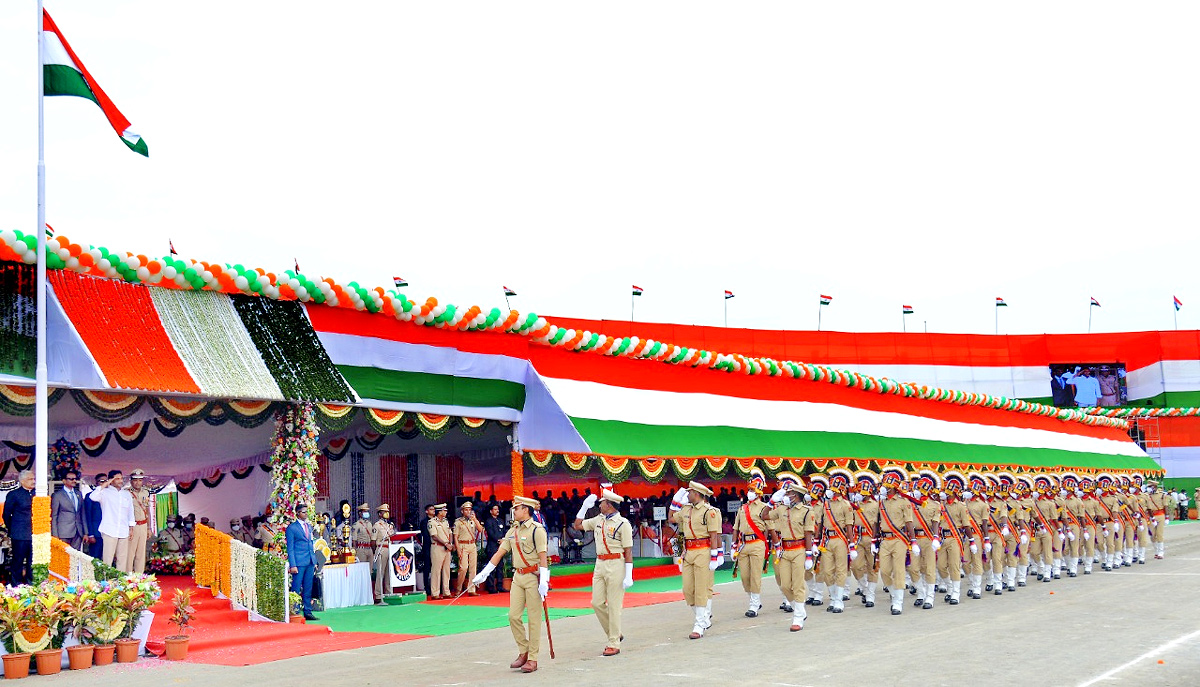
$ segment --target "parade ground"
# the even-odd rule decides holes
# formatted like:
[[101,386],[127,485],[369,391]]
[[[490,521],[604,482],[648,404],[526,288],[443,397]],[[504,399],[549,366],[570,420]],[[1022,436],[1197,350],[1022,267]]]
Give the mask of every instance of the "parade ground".
[[1200,615],[1196,595],[1200,577],[1200,523],[1186,522],[1168,527],[1168,558],[1111,572],[1038,583],[999,597],[989,595],[952,607],[939,602],[932,611],[906,607],[902,616],[890,617],[886,602],[866,610],[854,596],[840,616],[812,607],[804,631],[788,633],[789,615],[776,609],[780,599],[773,579],[764,580],[764,609],[758,618],[744,618],[745,596],[738,581],[717,585],[713,627],[702,640],[688,640],[693,618],[681,602],[644,606],[625,611],[623,651],[617,657],[600,657],[604,642],[594,616],[563,617],[552,621],[556,658],[551,660],[544,638],[538,673],[526,676],[506,667],[516,654],[508,629],[493,629],[236,667],[145,660],[128,666],[110,666],[103,677],[94,670],[54,677],[55,685],[92,685],[113,679],[124,687],[227,684],[430,685],[692,684],[835,685],[996,685],[1026,682],[1044,687],[1063,685],[1194,685],[1200,677]]

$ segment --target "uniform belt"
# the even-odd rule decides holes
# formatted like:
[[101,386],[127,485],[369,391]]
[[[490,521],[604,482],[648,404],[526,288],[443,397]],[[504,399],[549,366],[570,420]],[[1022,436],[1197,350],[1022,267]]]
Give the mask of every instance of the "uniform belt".
[[136,520],[134,524],[141,525],[147,524],[148,520],[149,519],[144,519],[142,520]]
[[948,529],[944,529],[943,528],[942,533],[943,538],[951,536],[953,536],[954,532],[953,530]]
[[471,543],[475,543],[475,539],[471,539],[467,540],[457,540],[459,544]]
[[782,540],[782,548],[785,550],[795,550],[805,548],[804,540]]
[[759,539],[757,535],[751,534],[742,534],[742,542],[749,542],[756,541]]
[[690,539],[685,541],[685,546],[687,550],[707,548],[710,546],[708,539]]
[[1165,516],[1165,509],[1163,510],[1157,510],[1152,513],[1152,515],[1157,516]]
[[897,534],[893,532],[881,532],[881,535],[880,533],[881,538],[892,538],[897,536]]
[[514,569],[514,574],[532,574],[538,570],[538,566],[534,565],[534,566],[523,567]]
[[613,560],[625,557],[623,553],[610,553],[608,554],[601,554],[597,556],[597,560]]
[[827,536],[836,537],[840,537],[839,531],[835,530],[826,530],[826,534]]
[[920,528],[914,528],[914,533],[919,536],[924,535],[925,535],[925,530]]

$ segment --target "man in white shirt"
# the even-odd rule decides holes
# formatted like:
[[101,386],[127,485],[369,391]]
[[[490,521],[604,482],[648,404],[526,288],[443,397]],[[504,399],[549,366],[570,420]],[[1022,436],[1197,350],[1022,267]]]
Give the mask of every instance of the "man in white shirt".
[[1067,383],[1075,386],[1075,400],[1077,405],[1081,407],[1089,407],[1096,406],[1101,396],[1101,389],[1098,380],[1094,377],[1092,368],[1081,368],[1077,366],[1074,373],[1068,373],[1064,375],[1064,379]]
[[94,498],[101,504],[102,516],[99,530],[103,538],[103,562],[125,572],[131,572],[128,554],[128,544],[135,524],[133,502],[130,492],[122,489],[124,482],[123,473],[119,470],[111,470],[107,484],[97,489],[97,493]]

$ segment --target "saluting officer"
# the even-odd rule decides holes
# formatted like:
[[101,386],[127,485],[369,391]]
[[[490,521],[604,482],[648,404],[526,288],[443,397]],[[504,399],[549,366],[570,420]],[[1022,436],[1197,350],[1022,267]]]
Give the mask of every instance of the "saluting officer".
[[620,653],[620,643],[623,638],[621,630],[621,615],[625,590],[633,585],[633,543],[631,523],[620,514],[618,506],[624,499],[609,489],[602,488],[599,503],[600,515],[585,519],[588,510],[597,503],[597,496],[591,493],[585,498],[573,525],[580,531],[595,531],[597,555],[592,583],[593,592],[592,607],[607,637],[607,643],[601,655],[610,657]]
[[712,490],[697,481],[691,481],[688,486],[677,491],[670,506],[673,521],[682,532],[685,540],[685,549],[682,564],[683,591],[686,603],[693,609],[695,620],[689,639],[699,639],[711,625],[711,613],[708,608],[714,577],[714,571],[725,561],[720,543],[721,525],[721,514],[707,502]]
[[[540,502],[528,497],[514,496],[512,509],[513,525],[488,563],[471,581],[476,586],[482,583],[508,553],[512,552],[514,573],[510,589],[509,621],[511,631],[519,652],[518,657],[510,664],[510,668],[519,669],[524,673],[531,673],[537,670],[542,624],[542,608],[549,591],[549,572],[546,553],[547,541],[545,528],[533,517],[534,510],[540,508]],[[527,616],[528,625],[522,622],[522,613]],[[444,517],[445,504],[439,504]]]

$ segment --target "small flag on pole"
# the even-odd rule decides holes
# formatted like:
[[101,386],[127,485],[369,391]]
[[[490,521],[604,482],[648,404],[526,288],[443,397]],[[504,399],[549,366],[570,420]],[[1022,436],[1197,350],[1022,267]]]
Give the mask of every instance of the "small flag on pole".
[[140,136],[130,129],[130,123],[116,107],[78,58],[48,13],[43,10],[43,23],[41,53],[41,61],[43,73],[43,88],[45,96],[78,96],[95,102],[101,109],[112,127],[130,149],[144,156],[148,156],[147,146]]
[[828,305],[831,303],[832,297],[827,295],[820,295],[820,305]]
[[724,298],[727,300],[735,297],[734,293],[728,290],[724,290]]
[[1090,305],[1096,307],[1101,307],[1100,303],[1093,297],[1091,297],[1091,300]]
[[393,277],[394,286],[397,288],[402,288],[408,286],[407,280],[401,277]]
[[298,275],[299,273],[300,275],[300,269],[298,263],[298,259],[294,258],[294,273]]
[[177,251],[176,250],[173,245],[173,242],[169,239],[168,244],[169,242],[169,249],[170,255],[178,255]]
[[46,236],[49,240],[49,238],[53,238],[55,233],[53,229],[50,225],[46,224],[45,229]]
[[507,297],[512,296],[518,296],[517,292],[509,287],[503,286],[504,295]]
[[915,309],[910,305],[902,305],[902,314],[913,314]]
[[1182,306],[1181,300],[1177,297],[1173,296],[1173,300],[1175,311],[1179,311]]
[[995,305],[998,307],[1007,307],[1007,304],[1003,298],[997,296]]
[[643,288],[634,284],[632,287],[632,296],[639,296],[643,294]]

